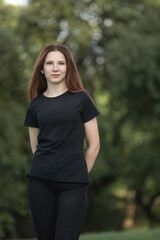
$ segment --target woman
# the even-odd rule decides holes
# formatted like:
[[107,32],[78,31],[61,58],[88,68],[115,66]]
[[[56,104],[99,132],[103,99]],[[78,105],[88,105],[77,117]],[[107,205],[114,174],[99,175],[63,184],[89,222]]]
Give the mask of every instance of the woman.
[[[30,100],[25,118],[24,125],[29,127],[29,132],[31,148],[33,153],[33,159],[27,177],[27,191],[29,204],[38,240],[78,240],[83,225],[86,212],[87,200],[87,185],[91,183],[89,177],[89,173],[91,170],[98,154],[100,145],[96,116],[100,114],[93,102],[87,91],[84,89],[74,61],[68,48],[60,44],[52,44],[45,47],[40,54],[35,65],[29,90]],[[87,144],[87,149],[85,153],[83,148],[84,142],[84,136]]]

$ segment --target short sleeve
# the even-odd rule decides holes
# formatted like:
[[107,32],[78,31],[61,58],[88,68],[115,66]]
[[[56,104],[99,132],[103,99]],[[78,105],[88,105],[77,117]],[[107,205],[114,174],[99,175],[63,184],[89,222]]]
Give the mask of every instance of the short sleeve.
[[30,102],[28,106],[28,107],[25,118],[24,122],[24,126],[32,127],[36,127],[39,128],[39,126],[37,118],[36,113],[32,105],[32,102]]
[[83,97],[83,103],[82,118],[82,122],[84,123],[99,115],[100,113],[95,106],[93,102],[87,93],[84,92]]

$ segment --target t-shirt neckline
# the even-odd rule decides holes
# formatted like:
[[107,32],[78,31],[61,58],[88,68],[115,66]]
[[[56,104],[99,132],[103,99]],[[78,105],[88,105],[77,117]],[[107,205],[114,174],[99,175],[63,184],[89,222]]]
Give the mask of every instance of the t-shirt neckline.
[[42,96],[47,99],[54,99],[62,96],[69,92],[69,90],[68,90],[63,93],[57,96],[53,97],[49,97],[45,96],[42,92]]

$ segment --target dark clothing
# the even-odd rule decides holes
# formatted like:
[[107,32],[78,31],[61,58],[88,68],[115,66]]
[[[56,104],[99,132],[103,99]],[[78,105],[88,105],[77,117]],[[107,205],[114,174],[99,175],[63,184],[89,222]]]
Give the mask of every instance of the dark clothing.
[[90,180],[85,159],[84,150],[84,137],[85,133],[83,124],[100,114],[93,103],[89,96],[83,91],[76,93],[71,93],[69,90],[64,93],[56,97],[47,97],[41,94],[32,100],[29,104],[24,122],[24,126],[36,127],[40,129],[38,136],[38,144],[32,160],[29,172],[26,176],[33,176],[44,179],[66,182],[81,182],[89,184]]
[[72,183],[56,182],[52,180],[48,180],[40,179],[33,177],[28,177],[27,189],[29,205],[31,212],[38,240],[78,240],[84,221],[86,213],[87,203],[87,189],[86,184],[82,183]]

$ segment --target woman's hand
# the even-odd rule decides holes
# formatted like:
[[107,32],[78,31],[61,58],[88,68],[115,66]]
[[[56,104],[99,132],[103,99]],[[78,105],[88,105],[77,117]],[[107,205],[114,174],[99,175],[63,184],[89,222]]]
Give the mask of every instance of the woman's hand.
[[38,143],[37,137],[39,133],[40,129],[39,131],[39,128],[31,127],[29,127],[29,133],[30,139],[30,143],[33,154],[34,154],[35,150],[36,152],[36,147]]

